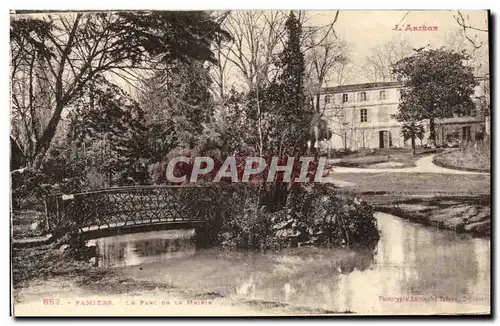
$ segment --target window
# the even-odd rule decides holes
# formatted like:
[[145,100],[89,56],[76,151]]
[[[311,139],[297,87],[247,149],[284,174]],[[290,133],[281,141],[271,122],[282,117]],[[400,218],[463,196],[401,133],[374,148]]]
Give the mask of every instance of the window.
[[362,122],[366,122],[368,121],[367,116],[367,109],[360,109],[360,121]]
[[386,98],[386,94],[385,90],[383,90],[379,92],[379,99],[381,100],[385,100]]
[[342,97],[342,102],[344,103],[348,102],[348,94],[343,94]]
[[325,95],[325,104],[331,103],[330,102],[330,95]]
[[367,100],[367,96],[366,92],[361,92],[359,97],[360,99],[360,101],[365,101]]

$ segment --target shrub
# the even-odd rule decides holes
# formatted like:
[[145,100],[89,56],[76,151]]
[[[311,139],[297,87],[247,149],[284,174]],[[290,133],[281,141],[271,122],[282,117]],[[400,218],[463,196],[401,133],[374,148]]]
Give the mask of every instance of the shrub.
[[332,247],[347,246],[372,245],[377,243],[379,236],[373,210],[368,204],[363,203],[352,197],[339,195],[331,185],[319,184],[309,184],[298,188],[294,188],[288,199],[284,220],[274,221],[273,228],[281,230],[274,235],[283,238],[284,234],[289,246],[316,245],[326,245]]
[[288,192],[285,205],[280,209],[270,209],[263,204],[271,187],[255,184],[234,184],[232,185],[218,185],[219,194],[207,192],[213,211],[208,225],[213,227],[209,232],[214,244],[247,249],[276,249],[309,245],[319,245],[332,247],[359,246],[366,246],[373,247],[379,241],[379,235],[372,207],[352,197],[339,195],[331,185],[317,184],[308,184],[290,188]]

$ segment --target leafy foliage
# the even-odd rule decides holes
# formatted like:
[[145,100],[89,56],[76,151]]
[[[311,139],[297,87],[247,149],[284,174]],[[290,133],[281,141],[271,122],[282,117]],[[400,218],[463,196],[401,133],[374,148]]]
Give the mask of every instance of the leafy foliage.
[[237,91],[232,89],[221,104],[215,106],[213,119],[204,125],[203,131],[199,139],[201,144],[207,148],[218,148],[222,154],[229,155],[239,151],[246,151],[258,148],[258,136],[255,131],[258,126],[258,122],[255,115],[252,118],[249,114],[249,108],[246,95]]
[[178,61],[190,64],[193,60],[202,62],[206,61],[215,62],[215,57],[210,48],[215,39],[219,37],[226,40],[230,39],[230,34],[222,29],[219,22],[212,18],[210,12],[200,11],[143,11],[139,12],[123,12],[118,14],[118,18],[115,24],[111,26],[111,31],[121,37],[115,41],[121,43],[121,48],[115,49],[113,53],[119,58],[124,55],[131,58],[135,62],[144,61],[151,57],[156,58],[160,61],[168,64]]
[[418,123],[414,121],[407,121],[402,125],[401,130],[401,134],[405,140],[411,139],[412,143],[413,154],[417,153],[416,152],[416,148],[415,139],[417,138],[421,140],[424,138],[425,129],[421,123]]
[[141,160],[148,160],[151,156],[151,147],[146,136],[146,129],[144,121],[144,113],[135,101],[131,100],[129,96],[119,87],[103,78],[99,78],[86,89],[86,94],[79,99],[75,108],[70,115],[70,124],[68,130],[68,146],[73,148],[73,159],[84,161],[88,171],[92,170],[102,173],[107,181],[101,186],[119,183],[130,177],[134,182],[143,184],[148,182],[147,169],[143,161],[144,168],[140,171]]
[[84,162],[71,159],[71,154],[66,144],[54,144],[53,148],[50,150],[46,160],[39,170],[25,169],[15,171],[11,174],[13,207],[16,210],[20,209],[33,208],[38,211],[44,211],[43,203],[47,194],[58,193],[71,193],[85,189],[86,178],[85,175],[86,167]]
[[[13,122],[18,129],[29,128],[12,136],[21,138],[18,143],[29,143],[29,147],[25,148],[30,166],[39,167],[44,159],[59,126],[64,109],[71,109],[71,104],[79,98],[83,90],[98,77],[118,76],[126,80],[123,76],[135,76],[135,69],[160,69],[175,62],[179,62],[191,64],[196,61],[201,63],[216,61],[210,47],[215,39],[229,39],[229,34],[220,28],[220,23],[209,12],[195,11],[141,11],[143,12],[70,13],[50,14],[34,17],[12,16],[10,41],[12,53],[11,69],[13,106],[17,118]],[[48,94],[48,109],[46,121],[36,121],[32,105],[38,98],[34,96],[35,84],[43,78]]]
[[474,77],[472,68],[465,66],[464,62],[467,58],[466,54],[442,49],[436,50],[420,48],[414,51],[414,54],[399,61],[393,67],[393,72],[404,84],[400,91],[399,111],[394,117],[399,121],[419,121],[430,118],[430,126],[431,140],[434,141],[434,119],[452,117],[456,115],[467,115],[475,108],[471,97],[477,84]]
[[209,123],[212,119],[214,108],[213,98],[209,91],[211,83],[208,69],[203,66],[201,62],[194,61],[190,63],[178,62],[170,64],[166,70],[157,72],[151,77],[146,79],[142,82],[143,89],[139,97],[139,102],[145,113],[145,121],[150,138],[162,146],[158,148],[159,152],[154,155],[156,161],[160,161],[169,150],[176,148],[187,148],[192,149],[200,143],[198,137],[202,134],[205,124]]
[[405,140],[414,138],[423,139],[425,130],[422,124],[418,124],[413,122],[409,123],[405,123],[401,128],[401,134]]
[[232,195],[234,199],[226,210],[222,209],[224,213],[224,220],[217,239],[224,245],[242,248],[281,249],[279,248],[313,245],[326,245],[332,247],[361,246],[374,248],[379,239],[379,235],[373,210],[370,206],[355,199],[338,195],[330,185],[314,184],[295,187],[283,210],[271,211],[265,206],[259,205],[267,194],[265,190],[255,185],[238,185],[232,186]]
[[[279,157],[279,165],[283,165],[292,157],[296,159],[292,175],[294,180],[300,172],[298,157],[305,153],[313,126],[319,126],[322,136],[329,136],[325,124],[314,115],[304,93],[304,57],[301,47],[302,26],[300,20],[291,11],[285,25],[287,39],[275,65],[279,71],[275,80],[264,86],[260,83],[246,95],[233,92],[220,103],[215,102],[210,92],[211,81],[206,63],[215,61],[211,49],[212,41],[229,37],[208,12],[122,12],[116,13],[59,15],[27,24],[20,20],[12,28],[11,46],[15,49],[14,57],[23,63],[14,62],[24,73],[13,80],[17,87],[14,95],[20,98],[25,85],[32,91],[29,100],[40,89],[47,89],[47,119],[30,119],[32,106],[15,108],[20,118],[16,123],[20,126],[36,120],[37,132],[31,133],[33,142],[30,164],[37,168],[27,174],[30,183],[17,182],[19,190],[40,189],[40,198],[50,192],[70,193],[98,187],[108,187],[130,183],[136,184],[165,183],[165,169],[170,155],[209,156],[216,160],[214,172],[201,181],[210,181],[227,157],[236,156],[238,176],[241,180],[247,156],[262,156],[267,163],[267,169],[248,184],[232,184],[230,179],[220,186],[207,187],[207,191],[197,197],[198,203],[185,208],[187,214],[198,214],[203,206],[209,218],[208,240],[212,243],[221,243],[246,248],[281,248],[289,246],[314,245],[344,246],[375,243],[379,238],[371,208],[355,200],[339,196],[330,186],[284,183],[282,172],[270,183],[264,183],[272,157]],[[114,75],[126,80],[120,73],[133,74],[138,68],[149,72],[140,87],[144,90],[136,102],[109,77]],[[76,232],[75,221],[65,221],[68,240],[78,251],[84,241]],[[50,73],[42,85],[25,84],[22,79],[39,79],[44,71]],[[178,174],[190,176],[193,162],[178,166]],[[313,179],[317,165],[314,161],[309,168],[309,177]],[[67,110],[67,125],[61,126],[62,111]],[[57,37],[60,33],[68,36],[63,39]],[[61,131],[59,139],[55,135],[57,130]],[[24,44],[31,50],[25,53]],[[38,70],[29,68],[37,64]]]

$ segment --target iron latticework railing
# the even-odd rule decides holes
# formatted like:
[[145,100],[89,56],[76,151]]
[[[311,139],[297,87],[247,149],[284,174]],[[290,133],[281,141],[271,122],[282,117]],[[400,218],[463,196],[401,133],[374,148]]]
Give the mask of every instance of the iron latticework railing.
[[220,200],[225,196],[230,196],[234,187],[216,187],[208,186],[143,186],[115,188],[65,195],[61,194],[51,196],[46,199],[47,217],[47,231],[53,234],[60,234],[70,231],[89,231],[115,227],[160,223],[199,222],[207,219],[223,209],[220,204],[228,201]]
[[209,221],[213,224],[218,224],[227,213],[241,208],[241,202],[257,200],[259,191],[255,185],[245,184],[206,184],[204,185],[172,186],[138,186],[106,189],[65,195],[63,194],[53,195],[46,198],[47,225],[47,232],[57,236],[62,235],[70,231],[83,232],[139,225],[175,223],[194,223]]

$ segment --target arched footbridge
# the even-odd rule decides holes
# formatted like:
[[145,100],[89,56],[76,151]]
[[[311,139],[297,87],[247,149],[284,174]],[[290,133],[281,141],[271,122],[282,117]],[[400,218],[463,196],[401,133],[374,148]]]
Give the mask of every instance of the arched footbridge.
[[86,239],[137,232],[170,229],[182,229],[201,228],[205,227],[208,219],[215,214],[218,207],[214,203],[214,196],[221,196],[220,191],[214,187],[200,186],[136,186],[132,187],[113,188],[80,193],[52,195],[46,199],[47,225],[47,231],[56,238],[70,231],[77,230]]

